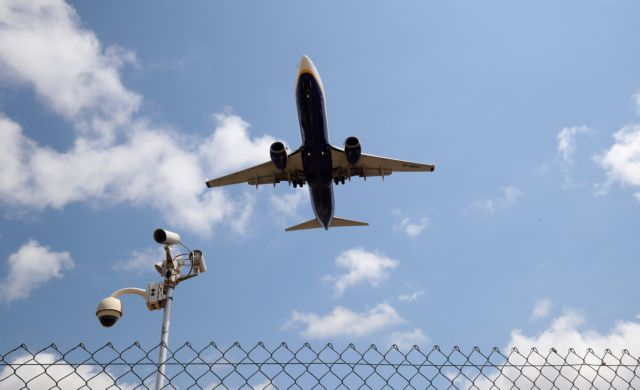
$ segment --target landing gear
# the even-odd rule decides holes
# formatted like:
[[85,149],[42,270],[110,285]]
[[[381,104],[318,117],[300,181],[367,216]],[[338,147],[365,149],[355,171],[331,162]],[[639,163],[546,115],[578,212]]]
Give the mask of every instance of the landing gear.
[[292,183],[293,183],[293,187],[296,188],[298,186],[300,186],[302,188],[304,184],[304,181],[302,180],[293,180]]

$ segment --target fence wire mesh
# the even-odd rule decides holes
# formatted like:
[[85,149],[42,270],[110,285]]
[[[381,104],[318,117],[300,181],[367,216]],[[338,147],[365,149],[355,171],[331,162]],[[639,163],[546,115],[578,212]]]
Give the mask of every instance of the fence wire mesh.
[[[484,352],[478,348],[464,351],[457,347],[445,350],[439,347],[401,349],[395,346],[382,350],[374,345],[360,349],[352,344],[340,349],[331,344],[315,347],[307,343],[294,348],[285,343],[269,348],[263,342],[247,348],[238,343],[223,347],[212,342],[198,349],[189,343],[168,350],[162,389],[640,389],[639,359],[626,350],[616,353],[608,349],[600,352],[589,349],[581,353],[572,349],[563,352],[553,349],[546,351],[513,349],[506,351],[494,348]],[[83,344],[61,351],[54,343],[37,351],[21,345],[0,356],[0,389],[100,389],[154,389],[158,370],[157,359],[160,345],[146,349],[138,343],[119,349],[110,343],[91,350]]]

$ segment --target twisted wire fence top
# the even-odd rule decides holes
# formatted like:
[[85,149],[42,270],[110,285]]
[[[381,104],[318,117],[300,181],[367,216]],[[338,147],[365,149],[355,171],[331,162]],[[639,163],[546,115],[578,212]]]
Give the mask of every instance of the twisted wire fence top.
[[[165,366],[163,389],[439,389],[640,389],[639,358],[628,351],[556,350],[540,351],[536,349],[521,351],[516,348],[506,351],[495,348],[485,351],[478,348],[463,350],[457,347],[446,349],[438,347],[401,349],[395,346],[382,349],[374,346],[359,348],[351,344],[339,347],[329,344],[317,347],[307,343],[294,347],[284,343],[270,347],[261,342],[248,348],[238,343],[223,347],[212,342],[199,348],[188,343],[169,349]],[[144,349],[138,342],[121,349],[109,343],[90,350],[83,343],[63,351],[53,344],[36,351],[23,344],[0,355],[0,390],[11,389],[154,389],[158,368],[157,359],[160,345]]]

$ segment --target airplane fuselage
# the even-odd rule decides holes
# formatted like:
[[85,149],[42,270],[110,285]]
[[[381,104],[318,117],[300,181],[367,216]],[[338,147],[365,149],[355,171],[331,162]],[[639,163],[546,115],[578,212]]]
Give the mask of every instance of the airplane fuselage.
[[312,64],[307,72],[303,63],[297,80],[295,93],[302,141],[302,163],[311,198],[312,208],[317,219],[325,229],[329,227],[334,214],[334,199],[332,181],[332,163],[326,117],[326,109],[322,84]]

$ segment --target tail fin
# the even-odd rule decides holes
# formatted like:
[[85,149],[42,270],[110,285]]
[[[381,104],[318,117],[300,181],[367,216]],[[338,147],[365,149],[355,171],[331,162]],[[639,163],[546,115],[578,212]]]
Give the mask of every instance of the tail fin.
[[[351,220],[335,217],[333,217],[330,227],[335,227],[358,226],[368,226],[369,224],[365,222]],[[288,231],[303,230],[308,229],[321,228],[322,226],[317,219],[313,219],[302,223],[288,228],[284,231]]]

